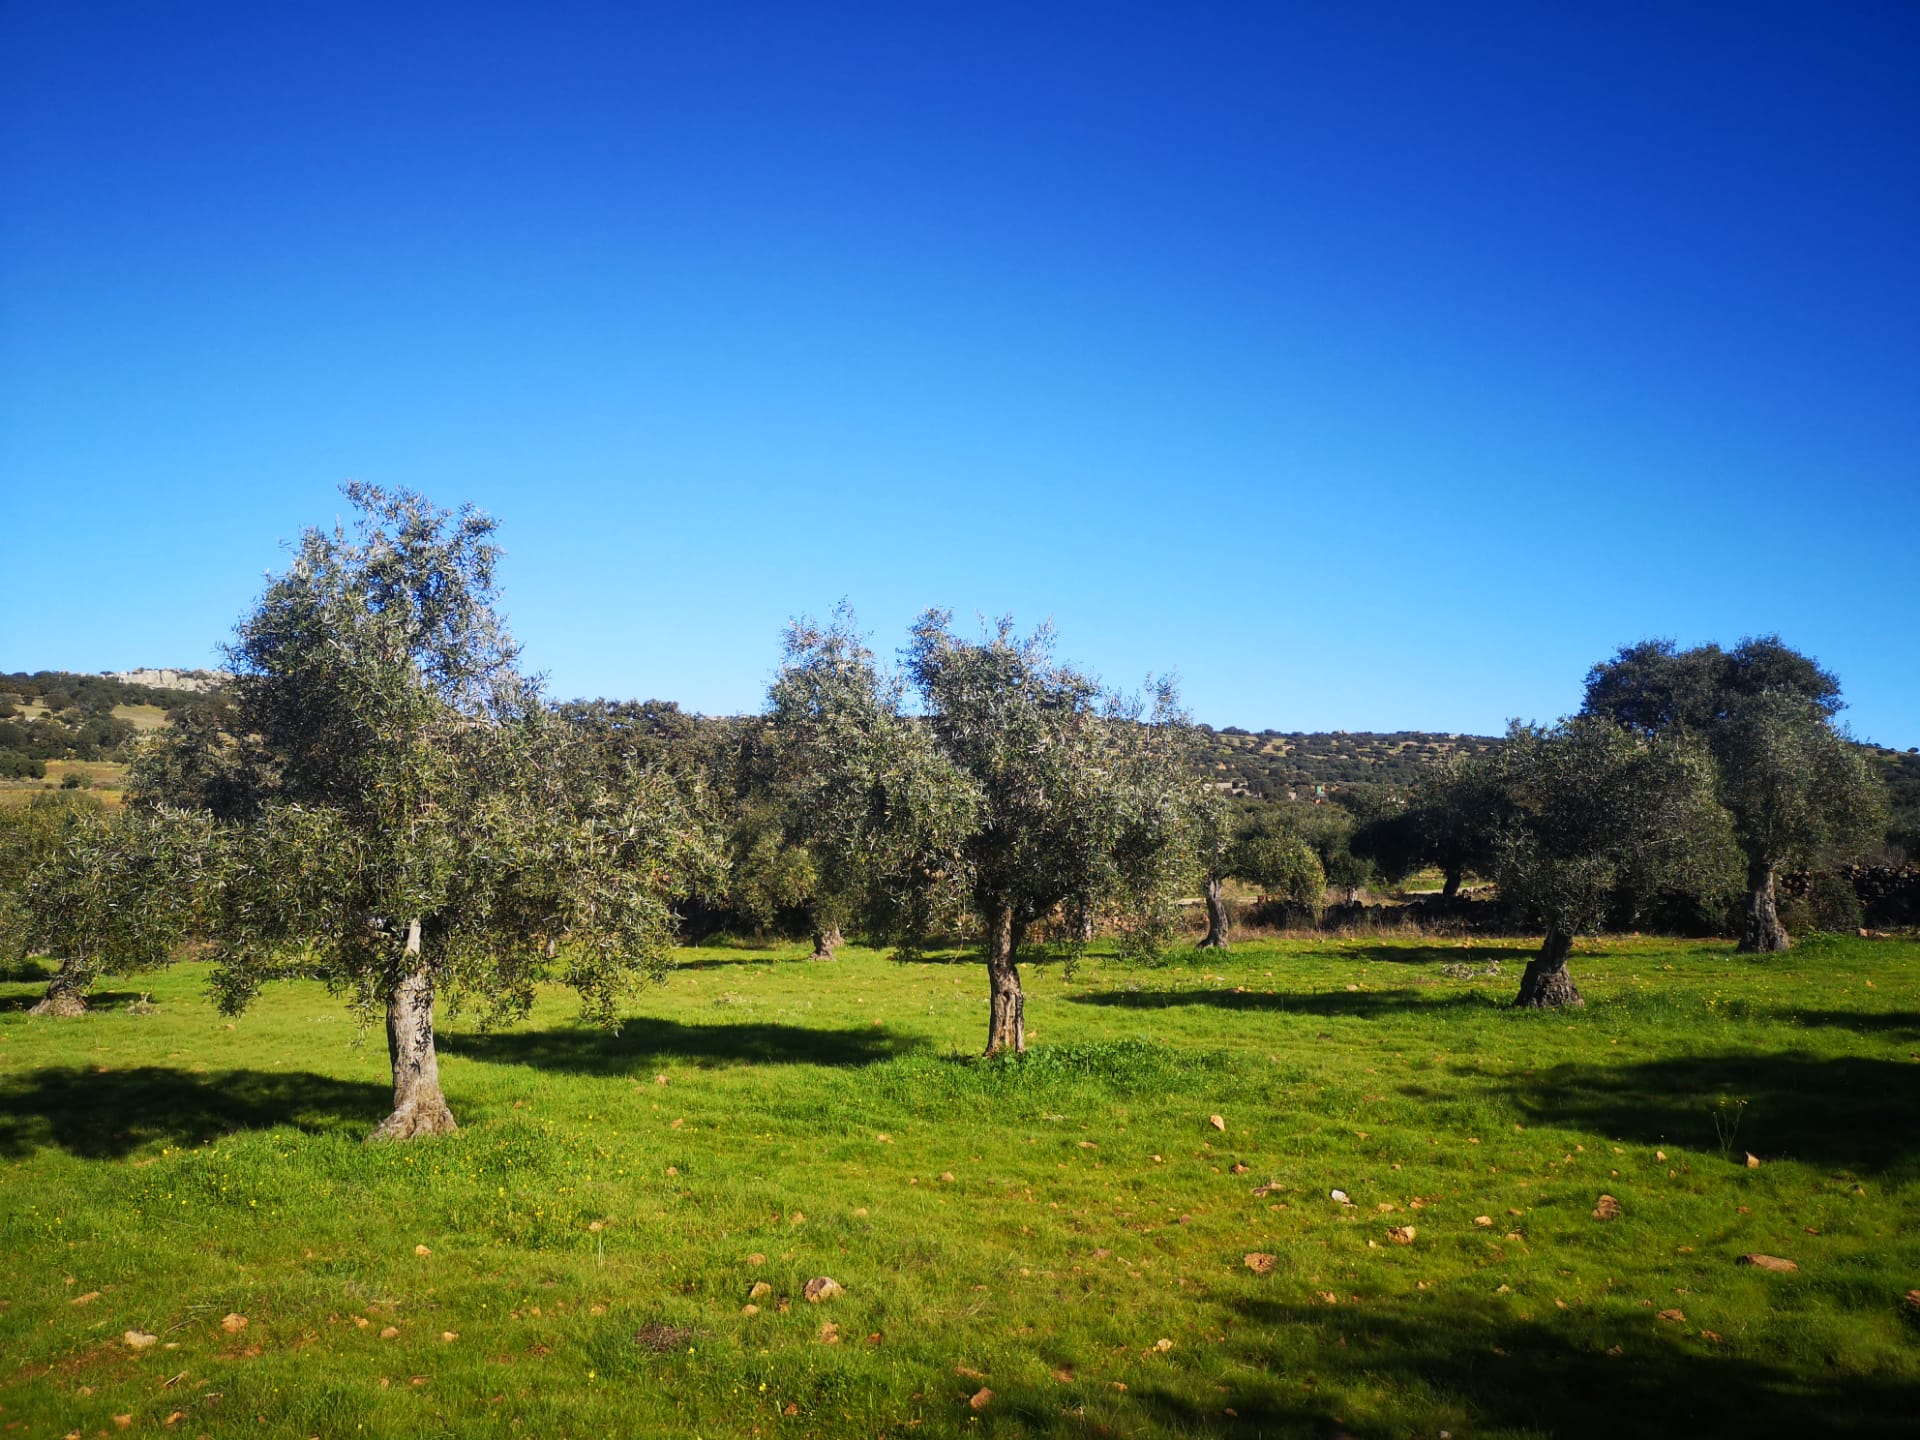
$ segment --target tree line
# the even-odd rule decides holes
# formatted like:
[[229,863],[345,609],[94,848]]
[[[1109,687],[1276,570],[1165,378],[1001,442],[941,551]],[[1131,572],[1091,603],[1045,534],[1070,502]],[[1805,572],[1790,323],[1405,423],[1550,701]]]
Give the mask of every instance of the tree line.
[[1529,1007],[1582,1003],[1566,967],[1575,937],[1635,919],[1671,897],[1739,887],[1742,950],[1785,949],[1774,889],[1781,866],[1850,853],[1885,823],[1882,788],[1836,725],[1839,682],[1775,638],[1685,650],[1660,642],[1628,647],[1590,673],[1582,712],[1550,726],[1515,724],[1496,751],[1453,759],[1364,825],[1320,805],[1241,807],[1199,776],[1200,734],[1165,681],[1123,695],[1060,659],[1049,627],[1023,633],[1007,618],[966,635],[939,609],[915,620],[897,666],[882,663],[847,612],[791,624],[763,714],[714,728],[661,703],[551,702],[528,674],[497,606],[495,521],[470,507],[445,511],[415,493],[349,484],[355,529],[312,530],[240,624],[226,655],[233,681],[138,748],[123,812],[46,797],[0,825],[0,934],[10,951],[58,960],[41,1013],[76,1014],[96,977],[166,963],[191,939],[204,945],[219,1006],[236,1014],[276,978],[319,977],[387,1033],[394,1103],[376,1138],[406,1138],[455,1128],[436,1070],[434,1007],[451,997],[495,1025],[525,1016],[541,983],[572,987],[587,1018],[614,1026],[623,997],[666,972],[682,925],[705,912],[802,921],[823,961],[848,932],[907,956],[956,942],[975,947],[987,973],[989,1057],[1026,1050],[1022,962],[1077,953],[1098,936],[1139,957],[1178,942],[1182,896],[1206,899],[1209,946],[1231,944],[1224,884],[1234,877],[1305,906],[1380,869],[1441,868],[1450,897],[1469,873],[1491,878],[1516,919],[1545,933],[1515,1002]]

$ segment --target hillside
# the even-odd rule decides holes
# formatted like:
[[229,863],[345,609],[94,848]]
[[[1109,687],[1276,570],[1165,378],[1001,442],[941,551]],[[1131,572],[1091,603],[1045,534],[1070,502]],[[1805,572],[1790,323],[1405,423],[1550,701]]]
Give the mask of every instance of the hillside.
[[1364,785],[1410,786],[1424,770],[1453,756],[1486,754],[1499,746],[1498,738],[1416,731],[1386,732],[1287,732],[1201,727],[1210,777],[1218,784],[1231,785],[1235,792],[1266,799],[1286,798],[1322,785],[1330,791]]

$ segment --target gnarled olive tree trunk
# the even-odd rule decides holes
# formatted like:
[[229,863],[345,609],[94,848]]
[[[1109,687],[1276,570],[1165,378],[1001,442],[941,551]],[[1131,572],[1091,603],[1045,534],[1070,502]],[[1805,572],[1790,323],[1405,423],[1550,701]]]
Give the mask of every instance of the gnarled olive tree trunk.
[[1742,911],[1741,935],[1737,950],[1741,953],[1776,953],[1791,949],[1791,940],[1777,913],[1774,867],[1769,863],[1754,860],[1748,867],[1747,892]]
[[813,950],[809,958],[813,961],[830,961],[834,959],[837,948],[843,941],[843,935],[838,926],[824,927],[816,926],[812,931]]
[[420,920],[409,922],[405,954],[410,967],[387,1000],[387,1033],[394,1085],[394,1112],[369,1136],[369,1140],[395,1140],[453,1132],[458,1128],[440,1088],[433,1029],[433,986],[431,973],[423,958]]
[[29,1010],[31,1015],[71,1018],[87,1014],[86,992],[92,983],[82,959],[71,956],[62,960],[59,968],[49,981],[44,998]]
[[1011,906],[1003,903],[988,907],[987,961],[990,983],[990,1010],[989,1039],[984,1055],[990,1058],[1009,1050],[1023,1054],[1026,1048],[1024,1026],[1024,999],[1016,959],[1022,928],[1014,920]]
[[1223,893],[1223,882],[1219,876],[1210,875],[1205,879],[1204,892],[1208,921],[1208,929],[1205,936],[1199,943],[1199,948],[1230,948],[1230,919]]
[[1464,877],[1463,871],[1459,868],[1449,868],[1444,871],[1444,882],[1441,894],[1443,900],[1450,902],[1456,898]]
[[1584,1001],[1571,980],[1567,967],[1573,936],[1550,926],[1545,936],[1538,956],[1530,960],[1523,975],[1519,993],[1514,1003],[1517,1008],[1551,1008],[1563,1006],[1584,1006]]

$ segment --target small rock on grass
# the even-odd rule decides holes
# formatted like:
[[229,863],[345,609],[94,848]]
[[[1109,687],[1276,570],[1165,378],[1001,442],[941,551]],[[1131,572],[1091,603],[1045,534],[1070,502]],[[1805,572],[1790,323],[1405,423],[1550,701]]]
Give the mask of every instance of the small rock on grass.
[[1410,1226],[1389,1226],[1386,1232],[1389,1240],[1396,1244],[1403,1245],[1412,1245],[1416,1236],[1416,1227]]
[[1277,1262],[1277,1258],[1274,1254],[1263,1252],[1250,1252],[1245,1255],[1243,1262],[1247,1268],[1257,1275],[1264,1276],[1272,1272]]
[[1223,1115],[1213,1114],[1208,1117],[1208,1125],[1216,1131],[1223,1132],[1227,1129]]
[[771,1293],[773,1288],[767,1281],[756,1281],[750,1289],[748,1300],[757,1300]]
[[845,1294],[844,1287],[828,1276],[816,1276],[808,1281],[803,1288],[803,1294],[808,1303],[818,1303]]
[[229,1334],[236,1334],[248,1327],[249,1321],[246,1316],[236,1313],[230,1313],[223,1318],[221,1323],[222,1329]]
[[994,1397],[994,1392],[987,1386],[983,1386],[970,1397],[968,1403],[973,1410],[978,1411],[985,1409],[990,1404]]
[[1745,1152],[1745,1168],[1754,1169],[1760,1168],[1762,1163],[1760,1159],[1750,1152]]
[[1750,1253],[1739,1256],[1736,1263],[1778,1273],[1787,1273],[1796,1271],[1800,1268],[1797,1263],[1786,1258],[1760,1253]]
[[1622,1213],[1621,1203],[1614,1197],[1604,1193],[1599,1196],[1595,1208],[1592,1213],[1594,1219],[1608,1221],[1618,1218]]
[[123,1341],[128,1347],[135,1350],[143,1350],[150,1347],[157,1342],[157,1335],[135,1329],[124,1332]]

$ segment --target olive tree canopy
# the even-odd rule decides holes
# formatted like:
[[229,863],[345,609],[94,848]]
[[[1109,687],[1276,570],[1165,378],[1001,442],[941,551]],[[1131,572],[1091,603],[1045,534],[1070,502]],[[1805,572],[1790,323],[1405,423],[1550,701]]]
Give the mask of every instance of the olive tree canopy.
[[[975,641],[954,634],[949,611],[928,610],[914,625],[906,666],[939,752],[976,794],[973,823],[960,838],[953,869],[942,856],[917,878],[922,887],[961,881],[970,913],[981,933],[990,986],[989,1055],[1025,1049],[1024,1000],[1017,963],[1023,945],[1042,936],[1070,948],[1083,943],[1098,921],[1118,931],[1124,947],[1154,948],[1173,932],[1175,900],[1192,878],[1193,850],[1189,824],[1197,781],[1188,766],[1187,721],[1170,684],[1162,682],[1144,703],[1117,695],[1055,658],[1050,627],[1020,638],[1008,618]],[[923,906],[902,917],[913,923],[929,913]]]
[[878,935],[907,938],[928,933],[957,915],[961,890],[960,840],[977,825],[980,791],[937,745],[927,725],[904,713],[902,679],[882,672],[844,605],[826,626],[800,619],[785,632],[783,662],[769,692],[767,797],[779,819],[781,844],[763,834],[763,871],[804,889],[818,958],[829,958],[843,928],[858,924]]
[[202,928],[219,889],[220,852],[207,814],[166,809],[131,809],[109,812],[98,805],[35,804],[0,816],[0,932],[13,955],[46,954],[59,964],[33,1014],[72,1017],[85,1013],[87,991],[102,974],[122,974],[168,964],[179,946]]
[[1194,820],[1195,840],[1209,926],[1200,948],[1230,948],[1231,919],[1224,897],[1224,880],[1231,877],[1259,886],[1266,898],[1279,900],[1319,913],[1327,876],[1317,852],[1300,837],[1280,807],[1291,802],[1264,801],[1233,809],[1216,791],[1207,790],[1197,806]]
[[229,650],[237,728],[261,754],[230,873],[216,992],[229,1010],[247,1005],[263,982],[289,970],[319,974],[368,1014],[385,1011],[395,1106],[375,1138],[405,1138],[455,1127],[439,1082],[432,1021],[436,994],[473,998],[489,1021],[525,1011],[538,980],[557,979],[577,989],[592,1017],[611,1024],[621,992],[666,967],[674,924],[670,901],[712,857],[705,832],[681,788],[659,770],[630,767],[615,778],[540,701],[537,686],[517,670],[517,649],[496,612],[494,520],[468,507],[448,513],[417,494],[350,483],[345,493],[360,512],[357,532],[307,530],[288,571],[274,578]]
[[1495,872],[1501,895],[1512,908],[1542,925],[1545,934],[1539,955],[1526,967],[1516,1005],[1544,1007],[1584,1003],[1566,970],[1573,939],[1597,929],[1622,897],[1648,897],[1666,890],[1702,888],[1729,874],[1734,854],[1725,812],[1715,801],[1711,760],[1698,742],[1682,735],[1641,736],[1591,715],[1544,728],[1512,725],[1499,756],[1509,811],[1495,841]]

